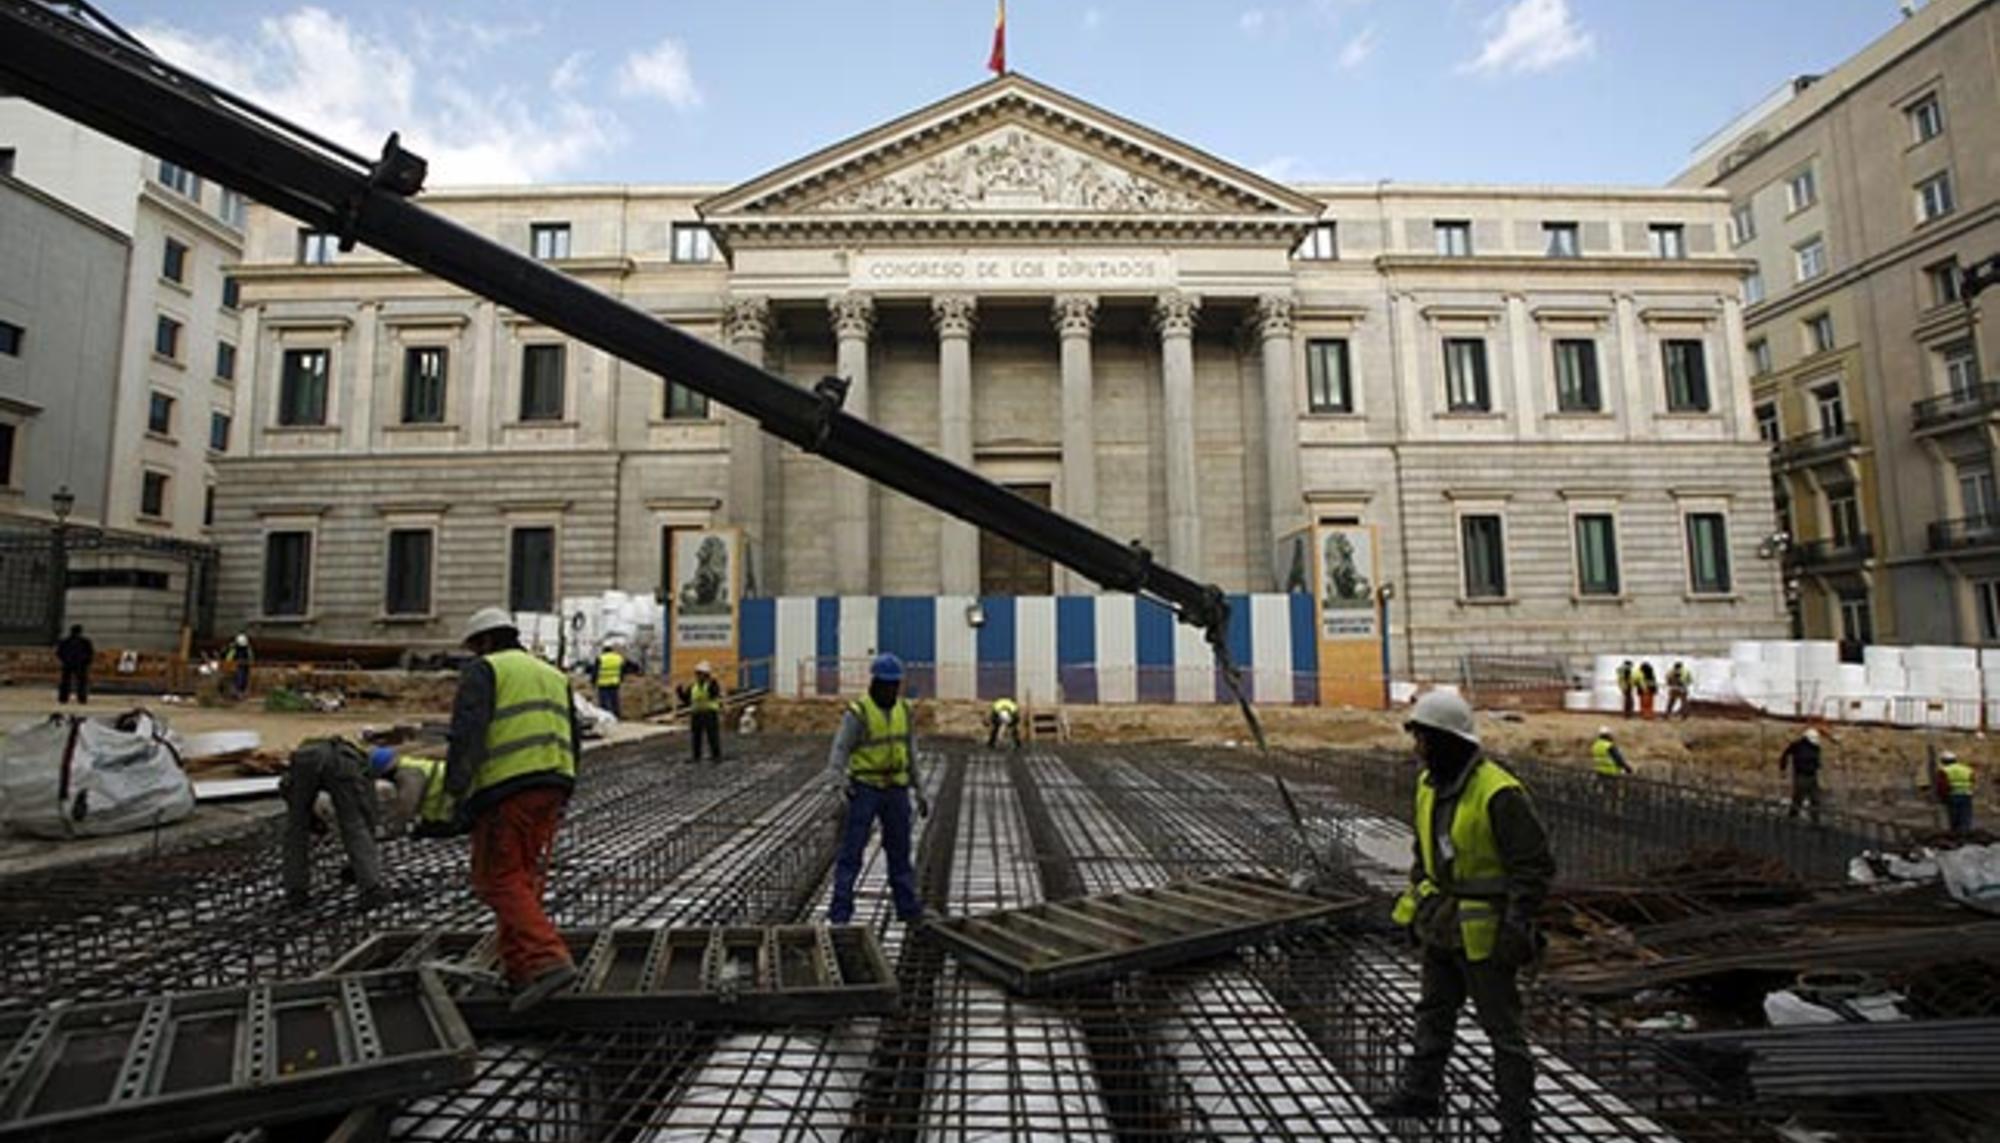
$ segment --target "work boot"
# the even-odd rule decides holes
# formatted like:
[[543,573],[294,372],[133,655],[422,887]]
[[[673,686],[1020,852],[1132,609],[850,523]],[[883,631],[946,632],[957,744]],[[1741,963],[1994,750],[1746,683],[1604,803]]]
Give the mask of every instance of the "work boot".
[[1406,1090],[1399,1090],[1387,1096],[1370,1101],[1370,1109],[1378,1116],[1391,1119],[1435,1119],[1443,1114],[1443,1104],[1441,1099],[1422,1095]]
[[561,963],[544,970],[520,988],[510,1001],[509,1011],[516,1014],[524,1013],[536,1007],[551,996],[574,983],[577,977],[577,972],[574,966],[568,963]]

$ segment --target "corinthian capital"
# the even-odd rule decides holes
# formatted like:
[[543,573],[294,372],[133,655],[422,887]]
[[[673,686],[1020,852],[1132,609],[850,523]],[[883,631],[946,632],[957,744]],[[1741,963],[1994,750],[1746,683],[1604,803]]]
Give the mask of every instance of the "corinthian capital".
[[1090,337],[1093,333],[1098,307],[1097,299],[1092,295],[1071,294],[1057,296],[1054,301],[1052,315],[1057,330],[1062,337]]
[[1293,326],[1294,301],[1289,294],[1267,294],[1258,297],[1255,313],[1255,322],[1259,335],[1265,339],[1291,337]]
[[1168,291],[1158,296],[1153,314],[1154,324],[1162,336],[1191,336],[1200,310],[1201,302],[1198,295],[1176,291]]
[[933,324],[939,337],[969,337],[972,333],[976,318],[977,306],[976,297],[966,294],[943,294],[933,297],[931,308]]
[[731,298],[724,311],[723,325],[726,339],[731,342],[748,341],[764,342],[771,331],[772,319],[769,298],[759,295]]
[[829,297],[828,306],[836,337],[843,339],[858,339],[865,340],[870,336],[875,317],[875,306],[871,296],[859,293],[843,293]]

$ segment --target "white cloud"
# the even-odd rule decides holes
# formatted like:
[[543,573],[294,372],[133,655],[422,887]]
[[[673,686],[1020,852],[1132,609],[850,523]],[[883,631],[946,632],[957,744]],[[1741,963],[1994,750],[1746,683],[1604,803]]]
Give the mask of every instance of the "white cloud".
[[1376,29],[1371,25],[1353,37],[1341,48],[1337,58],[1339,66],[1344,69],[1354,69],[1366,62],[1373,55],[1376,45]]
[[1571,60],[1591,57],[1595,50],[1594,35],[1583,29],[1569,9],[1568,0],[1517,0],[1486,19],[1487,38],[1478,57],[1460,66],[1460,72],[1484,74],[1543,72]]
[[624,96],[638,98],[659,98],[679,110],[688,110],[701,105],[703,96],[695,82],[687,53],[673,38],[664,38],[651,49],[634,53],[626,59],[619,72],[619,92]]
[[1103,25],[1105,18],[1104,12],[1101,8],[1093,6],[1086,9],[1083,14],[1082,21],[1083,30],[1087,32],[1093,32],[1097,30]]
[[560,95],[572,94],[583,86],[586,78],[585,67],[591,55],[586,51],[576,51],[565,57],[551,74],[548,83],[549,89]]
[[397,41],[356,31],[345,19],[312,6],[260,19],[255,37],[201,37],[166,24],[138,28],[137,35],[167,59],[363,155],[374,156],[390,131],[401,131],[405,146],[430,161],[429,185],[543,182],[572,170],[613,145],[622,134],[615,117],[570,99],[559,99],[553,108],[533,107],[507,87],[468,88],[463,79],[479,69],[438,73],[414,60]]
[[1252,8],[1242,12],[1238,21],[1240,30],[1247,34],[1255,35],[1261,31],[1267,23],[1268,14],[1261,9]]

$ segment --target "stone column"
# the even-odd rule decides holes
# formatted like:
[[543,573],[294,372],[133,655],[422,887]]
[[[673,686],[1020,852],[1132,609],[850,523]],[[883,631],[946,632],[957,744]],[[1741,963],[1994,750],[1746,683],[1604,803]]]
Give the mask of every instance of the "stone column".
[[476,302],[470,327],[472,358],[468,384],[461,403],[463,427],[467,442],[474,449],[487,449],[496,436],[494,426],[498,419],[496,404],[501,387],[499,372],[504,367],[497,354],[497,309],[495,303],[482,299]]
[[1649,387],[1644,372],[1645,349],[1643,332],[1637,314],[1635,298],[1629,292],[1615,295],[1615,317],[1623,399],[1620,404],[1627,434],[1634,437],[1647,437],[1653,433],[1652,417],[1653,403],[1649,398]]
[[[729,451],[727,515],[762,545],[766,535],[764,526],[767,501],[764,435],[752,417],[725,407],[721,412],[726,424]],[[723,330],[726,342],[733,353],[759,368],[765,365],[765,342],[771,327],[770,301],[761,295],[732,298],[724,309]]]
[[[1090,295],[1061,295],[1054,300],[1053,317],[1060,341],[1061,383],[1061,511],[1093,528],[1097,524],[1098,512],[1093,418],[1094,402],[1093,336],[1098,300]],[[1065,568],[1059,572],[1059,590],[1065,594],[1087,594],[1100,590],[1094,582]]]
[[[373,450],[376,388],[378,384],[378,337],[380,304],[369,300],[358,307],[353,332],[351,361],[347,362],[347,389],[344,397],[336,407],[342,420],[342,449],[350,453],[365,453]],[[341,385],[340,377],[329,378],[330,385]]]
[[1711,384],[1712,400],[1717,413],[1727,412],[1730,419],[1729,440],[1755,440],[1756,431],[1747,354],[1747,343],[1742,303],[1733,296],[1725,296],[1722,303],[1721,344],[1711,342],[1716,378]]
[[[242,309],[238,329],[239,359],[235,388],[236,400],[233,415],[240,434],[239,454],[260,455],[264,452],[265,409],[274,399],[282,358],[275,345],[266,343],[266,335],[261,327],[261,305],[247,305]],[[274,387],[268,394],[264,391],[267,384]]]
[[1505,296],[1510,366],[1505,398],[1516,419],[1516,430],[1522,440],[1533,440],[1537,433],[1536,417],[1543,386],[1535,380],[1533,323],[1524,294],[1510,293]]
[[1165,431],[1166,489],[1168,528],[1165,562],[1178,572],[1198,580],[1203,578],[1198,472],[1195,425],[1193,333],[1200,306],[1199,296],[1170,290],[1155,301],[1154,322],[1161,339]]
[[[932,298],[932,317],[939,341],[939,383],[940,451],[944,458],[967,469],[973,468],[973,420],[970,341],[976,317],[976,300],[972,295],[946,294]],[[948,595],[977,595],[980,582],[979,555],[979,532],[973,525],[948,517],[941,520],[939,549],[941,593]]]
[[[873,591],[874,514],[872,489],[866,479],[848,470],[836,468],[831,473],[834,509],[832,518],[836,589],[840,595],[867,595]],[[836,373],[850,383],[844,411],[860,419],[869,418],[869,342],[875,317],[873,298],[862,293],[845,293],[831,297],[828,304],[837,343]]]
[[1256,314],[1257,332],[1260,340],[1265,426],[1270,532],[1272,540],[1304,523],[1297,421],[1293,331],[1293,299],[1287,294],[1268,294],[1258,299]]

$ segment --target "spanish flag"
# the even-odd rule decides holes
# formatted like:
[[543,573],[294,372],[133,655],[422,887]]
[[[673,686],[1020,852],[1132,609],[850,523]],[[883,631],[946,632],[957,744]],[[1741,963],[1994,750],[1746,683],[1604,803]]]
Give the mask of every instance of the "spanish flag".
[[998,4],[993,42],[987,66],[996,75],[1006,73],[1005,33],[1006,27],[1005,0],[997,0]]

